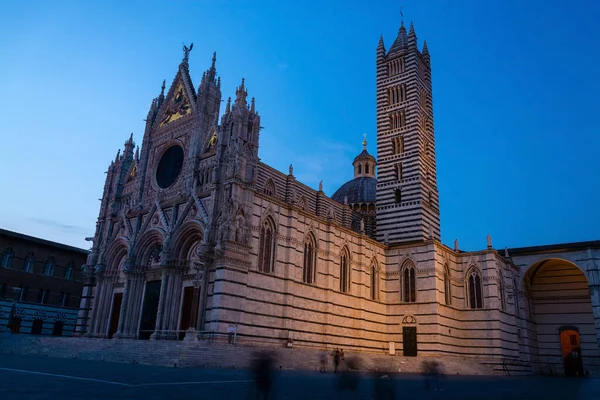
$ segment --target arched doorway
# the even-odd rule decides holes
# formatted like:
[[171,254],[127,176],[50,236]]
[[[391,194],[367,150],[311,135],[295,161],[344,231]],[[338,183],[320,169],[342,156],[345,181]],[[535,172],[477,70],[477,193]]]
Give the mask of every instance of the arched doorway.
[[528,310],[527,316],[528,330],[535,332],[536,336],[529,344],[532,355],[532,361],[540,366],[543,372],[563,373],[568,375],[583,374],[584,369],[595,369],[599,367],[596,356],[599,352],[595,329],[591,300],[587,278],[581,269],[572,262],[557,258],[541,260],[529,267],[524,277],[528,300],[527,306]]

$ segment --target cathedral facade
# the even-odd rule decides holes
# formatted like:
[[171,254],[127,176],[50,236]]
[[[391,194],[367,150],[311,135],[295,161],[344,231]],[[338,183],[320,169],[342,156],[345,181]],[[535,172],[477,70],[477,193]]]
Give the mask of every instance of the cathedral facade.
[[530,248],[495,250],[489,236],[486,250],[468,252],[442,245],[436,172],[430,54],[425,43],[419,48],[412,23],[408,32],[403,25],[388,51],[382,37],[376,49],[377,93],[377,159],[364,150],[353,160],[354,177],[330,197],[295,180],[292,165],[285,174],[261,162],[258,156],[261,125],[254,98],[250,99],[243,79],[220,116],[221,89],[214,56],[196,91],[189,74],[188,48],[167,93],[164,86],[148,112],[141,150],[130,138],[109,167],[91,252],[83,269],[88,279],[79,316],[82,334],[102,338],[199,340],[212,331],[224,335],[235,330],[237,341],[284,346],[331,347],[408,356],[425,355],[461,356],[537,369],[568,367],[565,360],[578,350],[586,369],[600,368],[600,242]]

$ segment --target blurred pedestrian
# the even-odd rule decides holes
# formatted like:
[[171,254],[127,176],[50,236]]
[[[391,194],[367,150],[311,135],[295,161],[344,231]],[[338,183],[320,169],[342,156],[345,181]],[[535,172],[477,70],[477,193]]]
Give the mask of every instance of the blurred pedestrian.
[[260,352],[255,357],[252,364],[252,371],[254,375],[254,380],[256,388],[256,400],[268,400],[271,391],[273,379],[273,367],[274,361],[272,355],[266,352]]
[[319,372],[321,373],[325,373],[326,371],[327,359],[327,355],[325,351],[324,350],[320,352],[319,357]]

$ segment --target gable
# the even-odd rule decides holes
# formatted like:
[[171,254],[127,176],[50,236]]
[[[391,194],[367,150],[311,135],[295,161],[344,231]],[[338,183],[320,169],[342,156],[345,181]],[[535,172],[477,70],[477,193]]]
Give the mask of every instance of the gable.
[[161,116],[160,119],[159,126],[162,127],[183,117],[191,113],[191,104],[182,81],[180,79],[176,87],[170,94],[170,98],[168,98]]

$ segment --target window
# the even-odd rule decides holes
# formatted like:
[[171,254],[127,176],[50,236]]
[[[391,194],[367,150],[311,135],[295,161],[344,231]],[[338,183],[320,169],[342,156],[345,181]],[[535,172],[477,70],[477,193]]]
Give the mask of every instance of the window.
[[396,189],[395,192],[395,202],[396,204],[400,204],[401,202],[401,189]]
[[499,291],[500,309],[503,311],[507,310],[506,309],[505,296],[505,292],[504,281],[502,273],[500,271],[499,276],[499,283],[498,287]]
[[0,261],[0,266],[3,268],[11,268],[14,258],[14,250],[10,247],[9,247],[4,250],[2,257]]
[[379,272],[375,261],[371,263],[370,279],[371,299],[374,300],[379,300]]
[[33,321],[31,329],[31,334],[41,334],[43,326],[43,320],[37,318],[33,320]]
[[73,279],[74,264],[71,260],[67,265],[65,271],[65,276],[64,274],[65,279]]
[[41,304],[47,304],[49,299],[50,293],[49,289],[43,290],[45,289],[42,289],[38,291],[38,302]]
[[260,232],[258,260],[258,271],[269,273],[273,271],[273,259],[275,236],[274,224],[271,218],[267,218],[262,225]]
[[23,263],[23,271],[33,273],[34,271],[35,261],[35,257],[33,252],[29,252]]
[[515,315],[517,316],[521,315],[520,314],[519,293],[517,284],[517,280],[513,278],[513,290],[515,309]]
[[68,305],[69,298],[69,294],[61,291],[59,302],[59,305],[63,307],[67,307]]
[[369,174],[369,164],[365,164],[365,173],[368,174]]
[[468,285],[468,289],[469,297],[468,295],[469,302],[468,306],[472,309],[478,309],[483,308],[482,289],[482,281],[481,276],[479,272],[476,268],[472,268],[468,275],[468,280],[467,278]]
[[46,262],[44,271],[44,275],[49,276],[54,276],[54,273],[55,261],[54,257],[50,257]]
[[411,261],[407,261],[404,265],[402,271],[402,300],[405,302],[416,302],[416,285],[415,266]]
[[341,252],[340,261],[340,291],[345,293],[349,291],[350,287],[350,279],[349,260],[349,256],[347,248],[343,248]]
[[452,301],[451,286],[451,278],[450,271],[447,264],[444,267],[444,284],[445,304],[447,305],[451,305]]
[[6,283],[2,282],[1,284],[0,282],[0,299],[3,299],[6,295],[7,286]]
[[405,110],[399,110],[401,111],[392,112],[389,116],[389,121],[390,129],[396,129],[404,127],[406,124],[406,119]]
[[306,239],[304,243],[304,251],[303,274],[303,282],[308,283],[314,283],[316,275],[316,254],[315,241],[313,235],[309,234]]
[[19,290],[18,301],[25,302],[27,299],[28,291],[28,287],[26,286],[19,286]]
[[272,180],[269,178],[265,184],[264,191],[263,189],[264,194],[268,195],[269,196],[275,196],[276,192],[275,190],[275,186]]
[[358,174],[361,174],[362,172],[362,164],[359,164],[358,167]]
[[395,165],[396,180],[401,181],[403,178],[403,170],[401,162]]
[[55,321],[53,326],[52,335],[55,336],[61,336],[63,332],[64,326],[64,322],[62,321]]

